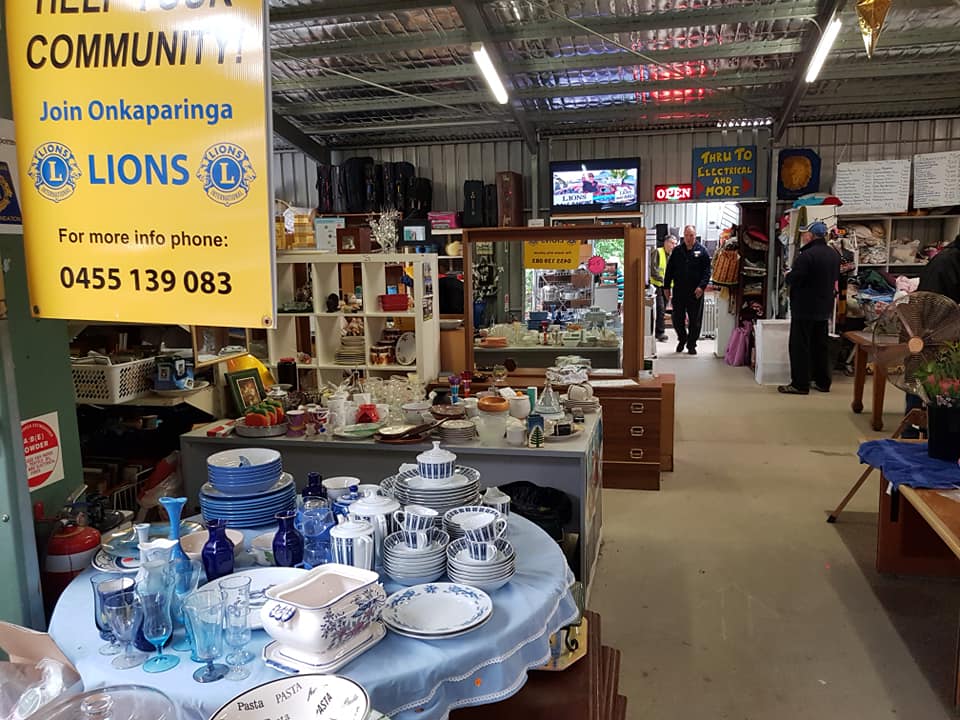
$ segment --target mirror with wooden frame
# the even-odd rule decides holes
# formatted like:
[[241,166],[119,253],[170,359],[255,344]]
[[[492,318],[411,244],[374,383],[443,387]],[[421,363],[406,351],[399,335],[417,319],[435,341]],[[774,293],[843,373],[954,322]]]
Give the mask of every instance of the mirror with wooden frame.
[[474,371],[504,364],[514,376],[543,376],[546,368],[555,365],[557,356],[576,355],[589,359],[595,369],[610,377],[635,377],[643,366],[643,313],[645,266],[645,229],[624,225],[587,225],[520,228],[480,228],[464,230],[465,340],[466,369]]

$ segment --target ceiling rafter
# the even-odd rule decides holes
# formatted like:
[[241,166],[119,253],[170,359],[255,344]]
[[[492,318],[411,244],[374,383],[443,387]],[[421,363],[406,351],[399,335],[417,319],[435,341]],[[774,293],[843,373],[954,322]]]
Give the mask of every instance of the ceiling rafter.
[[298,24],[343,17],[375,15],[437,8],[451,6],[449,0],[325,0],[327,1],[293,6],[270,8],[270,25]]

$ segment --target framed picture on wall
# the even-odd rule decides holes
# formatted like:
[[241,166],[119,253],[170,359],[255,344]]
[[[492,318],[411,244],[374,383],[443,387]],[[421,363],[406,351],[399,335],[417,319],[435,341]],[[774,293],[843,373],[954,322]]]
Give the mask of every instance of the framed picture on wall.
[[233,401],[234,409],[237,416],[242,415],[246,409],[263,401],[265,393],[258,370],[254,369],[246,369],[241,371],[225,373],[226,383]]

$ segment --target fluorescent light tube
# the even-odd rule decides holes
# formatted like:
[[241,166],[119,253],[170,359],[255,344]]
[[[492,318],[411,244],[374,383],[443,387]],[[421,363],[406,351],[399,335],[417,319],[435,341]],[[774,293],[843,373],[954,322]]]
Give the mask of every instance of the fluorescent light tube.
[[839,33],[842,24],[840,18],[835,18],[827,27],[822,34],[818,45],[807,69],[806,78],[806,83],[811,83],[816,80],[835,41]]
[[473,52],[474,58],[495,98],[499,104],[506,104],[509,100],[507,92],[484,46],[481,44],[474,47]]

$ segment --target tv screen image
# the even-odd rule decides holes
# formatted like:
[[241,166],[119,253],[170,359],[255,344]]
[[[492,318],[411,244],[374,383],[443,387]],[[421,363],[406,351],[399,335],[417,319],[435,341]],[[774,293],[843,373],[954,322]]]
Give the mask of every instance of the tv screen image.
[[593,211],[627,211],[637,209],[638,202],[639,160],[598,160],[551,163],[552,191],[552,207],[555,212],[567,212],[580,210]]

